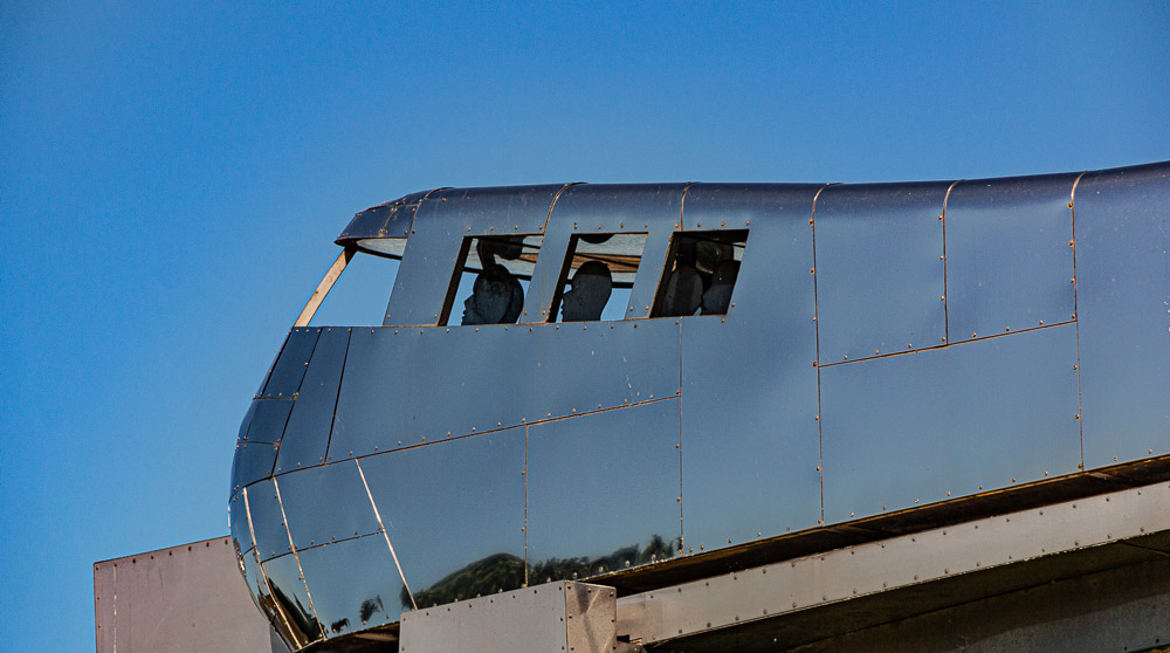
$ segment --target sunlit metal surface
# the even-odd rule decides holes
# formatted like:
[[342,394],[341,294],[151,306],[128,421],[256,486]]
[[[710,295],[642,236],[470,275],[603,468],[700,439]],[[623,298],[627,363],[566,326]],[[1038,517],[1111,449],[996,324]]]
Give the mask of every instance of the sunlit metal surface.
[[282,349],[275,362],[266,384],[261,394],[262,398],[277,397],[292,397],[299,389],[307,368],[307,364],[312,354],[320,333],[320,328],[295,328],[291,330]]
[[[676,556],[681,539],[678,400],[673,398],[632,407],[601,412],[581,418],[554,421],[529,427],[527,466],[527,542],[530,583],[590,576]],[[565,505],[575,505],[574,510],[566,511]]]
[[296,471],[278,477],[280,497],[293,546],[300,549],[377,532],[379,528],[370,503],[363,500],[364,487],[356,465],[351,461]]
[[497,235],[522,235],[543,233],[551,204],[562,185],[547,185],[509,188],[457,189],[436,192],[425,199],[420,205],[404,256],[412,264],[402,265],[396,278],[384,321],[384,325],[434,325],[440,323],[463,237]]
[[821,381],[825,520],[832,522],[923,504],[1076,471],[1080,464],[1075,331],[1071,324],[944,348],[823,368]]
[[943,201],[950,183],[939,183],[828,186],[818,197],[815,208],[817,299],[821,363],[848,360],[945,344],[945,291],[943,251]]
[[327,635],[331,637],[397,620],[401,609],[400,598],[403,586],[383,536],[379,534],[302,551],[298,555],[317,617]]
[[[353,329],[328,455],[334,461],[433,441],[631,403],[674,394],[678,386],[677,325],[669,321],[522,326],[490,326],[425,329],[409,328]],[[566,391],[593,380],[595,389],[587,395]],[[497,392],[502,382],[527,388],[526,392]],[[410,376],[386,371],[412,369]]]
[[323,639],[324,634],[300,569],[299,563],[295,554],[286,554],[280,557],[267,560],[262,563],[263,573],[267,580],[272,593],[271,598],[275,610],[282,618],[281,622],[275,625],[283,630],[283,634],[292,648],[300,648],[315,640]]
[[1170,452],[1170,252],[1170,165],[1159,164],[1083,175],[1075,193],[1077,287],[1085,461],[1088,468]]
[[[525,428],[513,429],[378,455],[360,461],[372,496],[417,604],[427,606],[518,587],[524,585]],[[395,596],[386,606],[392,614],[410,608],[409,596]]]
[[696,552],[816,525],[820,516],[819,453],[817,423],[815,306],[812,269],[812,229],[807,220],[817,186],[750,185],[734,186],[695,184],[688,190],[685,214],[688,228],[751,228],[751,234],[740,272],[740,279],[763,278],[767,283],[737,283],[726,318],[712,316],[681,319],[683,518],[685,551]]
[[253,540],[261,560],[265,560],[288,553],[291,549],[289,535],[285,523],[283,511],[277,495],[275,480],[265,480],[245,488],[248,514],[252,530]]
[[[1077,483],[1103,466],[1170,453],[1170,163],[1093,173],[995,180],[849,186],[746,184],[557,185],[422,192],[357,215],[337,243],[403,257],[384,324],[293,329],[243,421],[233,474],[230,519],[255,594],[294,649],[396,622],[399,612],[559,578],[656,573],[820,526],[848,533],[850,520],[995,493],[1042,481]],[[540,246],[517,325],[450,326],[466,238],[527,235]],[[673,233],[730,230],[745,244],[725,315],[648,318],[664,278]],[[640,258],[625,255],[622,319],[560,323],[551,311],[563,283],[570,242],[604,242],[607,234],[646,234]],[[376,239],[407,240],[381,249]]]
[[1069,204],[1073,184],[1078,174],[1031,178],[957,183],[948,196],[945,217],[948,332],[951,343],[1071,320],[1076,309],[1073,282],[1072,216]]
[[286,427],[275,466],[275,473],[293,470],[323,463],[330,432],[349,340],[349,330],[344,328],[326,328],[322,332],[315,348]]

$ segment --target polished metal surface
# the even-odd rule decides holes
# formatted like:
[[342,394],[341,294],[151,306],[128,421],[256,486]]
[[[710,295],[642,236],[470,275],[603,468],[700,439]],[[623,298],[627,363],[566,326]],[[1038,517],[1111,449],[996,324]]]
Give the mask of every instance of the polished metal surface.
[[369,501],[362,501],[364,488],[356,463],[350,461],[292,472],[279,476],[277,480],[280,492],[280,497],[293,546],[301,549],[378,532],[379,526]]
[[822,368],[821,379],[825,521],[836,522],[1012,485],[1076,472],[1081,459],[1077,409],[1076,336],[1073,325],[1060,325],[1034,331],[920,352]]
[[[1083,174],[881,185],[685,184],[604,185],[570,184],[422,192],[359,214],[337,243],[402,259],[384,324],[293,329],[243,421],[232,477],[232,530],[246,560],[254,540],[262,572],[252,587],[294,647],[378,628],[405,611],[563,578],[629,577],[737,555],[753,546],[825,526],[848,534],[851,520],[1007,493],[1022,486],[1084,483],[1105,466],[1170,454],[1170,217],[1170,163]],[[667,276],[672,236],[733,231],[743,255],[725,314],[648,318]],[[527,237],[525,300],[517,324],[457,326],[461,255],[476,238]],[[640,254],[623,251],[621,319],[558,323],[552,308],[574,263],[566,257],[573,242],[597,246],[610,234],[639,239]],[[379,596],[381,612],[360,607]]]
[[262,398],[277,397],[293,397],[298,390],[320,333],[320,328],[303,327],[291,329],[283,347],[274,364],[264,388],[260,394]]
[[816,201],[815,216],[817,298],[821,364],[870,357],[881,354],[945,345],[945,290],[943,250],[943,202],[949,182],[915,184],[835,185],[825,188]]
[[[650,322],[574,323],[561,325],[452,327],[431,329],[354,328],[327,458],[336,461],[446,438],[477,433],[672,395],[678,390],[677,324],[662,320]],[[524,391],[495,392],[504,384]],[[386,371],[412,369],[409,375]]]
[[947,198],[945,219],[946,239],[946,305],[950,342],[955,342],[1072,320],[1075,312],[1072,214],[1069,204],[1073,184],[1078,174],[957,183]]
[[398,620],[403,586],[383,535],[377,534],[299,552],[298,556],[317,616],[328,637],[332,637]]
[[[688,191],[684,213],[688,228],[750,228],[751,232],[732,299],[726,317],[709,316],[678,319],[681,325],[682,501],[685,551],[691,553],[816,525],[820,516],[819,450],[817,424],[816,347],[812,231],[808,221],[816,186],[745,185],[728,188],[722,185],[694,184]],[[767,279],[768,283],[747,283],[752,278]]]
[[400,653],[445,653],[453,651],[475,651],[479,653],[512,653],[516,651],[562,651],[601,652],[615,650],[616,591],[611,587],[575,582],[556,582],[519,591],[503,593],[462,601],[452,606],[429,608],[403,614],[399,649]]
[[[284,514],[277,495],[277,489],[274,480],[265,480],[244,488],[249,520],[252,528],[252,538],[260,559],[264,560],[288,553],[291,549],[289,534],[285,524]],[[246,540],[246,537],[236,537],[241,540]]]
[[287,649],[273,633],[268,620],[251,604],[257,591],[242,582],[235,550],[228,537],[210,539],[100,562],[94,564],[95,627],[98,653],[204,653],[208,651],[246,651],[250,653],[287,653]]
[[1170,165],[1159,164],[1083,175],[1076,189],[1075,200],[1077,287],[1085,461],[1088,468],[1170,452],[1170,252]]
[[464,237],[498,235],[543,234],[551,205],[562,185],[547,185],[499,188],[459,189],[439,191],[429,196],[419,207],[403,258],[411,263],[400,268],[387,309],[384,325],[436,325],[440,322]]
[[263,573],[269,584],[274,609],[280,616],[280,621],[275,625],[292,648],[297,649],[302,648],[312,641],[322,639],[324,634],[300,569],[299,562],[295,554],[287,554],[280,557],[267,560],[262,563]]
[[[372,497],[416,603],[422,607],[520,587],[524,584],[525,428],[517,428],[382,454],[363,459],[361,465]],[[409,595],[386,597],[386,610],[394,615],[411,607]]]
[[350,336],[347,328],[324,328],[315,348],[281,441],[274,472],[279,473],[323,463],[330,432]]
[[247,427],[247,431],[241,436],[242,441],[273,444],[279,443],[293,406],[293,398],[263,398],[253,400],[253,404],[249,411],[251,418]]
[[267,477],[271,476],[276,458],[278,445],[265,442],[242,441],[237,444],[232,469],[232,482],[233,492],[240,488]]
[[530,583],[586,577],[673,557],[678,554],[681,538],[679,498],[679,400],[670,399],[532,426],[528,428],[527,468],[527,546]]

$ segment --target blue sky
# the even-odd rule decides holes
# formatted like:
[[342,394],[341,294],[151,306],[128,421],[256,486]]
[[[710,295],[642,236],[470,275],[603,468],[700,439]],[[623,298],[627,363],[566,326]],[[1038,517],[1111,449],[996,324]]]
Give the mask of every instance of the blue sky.
[[[938,3],[391,4],[383,5],[98,2],[0,2],[0,496],[0,640],[13,650],[93,650],[92,562],[226,533],[230,463],[239,421],[288,328],[336,253],[332,240],[356,210],[427,187],[570,181],[862,181],[969,178],[1091,169],[1170,159],[1170,2]],[[385,292],[363,298],[378,316]]]

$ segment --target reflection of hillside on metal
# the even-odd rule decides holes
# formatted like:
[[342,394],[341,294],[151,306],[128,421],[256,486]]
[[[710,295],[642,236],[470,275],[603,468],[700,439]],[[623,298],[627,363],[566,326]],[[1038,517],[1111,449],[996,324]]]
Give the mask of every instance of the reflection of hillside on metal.
[[[230,493],[232,534],[248,569],[249,587],[293,648],[331,646],[391,636],[400,612],[565,579],[604,583],[624,594],[648,592],[850,547],[877,546],[905,536],[1170,480],[1170,283],[1170,162],[1110,170],[991,180],[880,184],[573,184],[419,192],[357,214],[336,241],[343,249],[296,322],[241,424]],[[316,326],[316,309],[329,311],[350,265],[381,264],[358,299],[368,300],[373,324]]]

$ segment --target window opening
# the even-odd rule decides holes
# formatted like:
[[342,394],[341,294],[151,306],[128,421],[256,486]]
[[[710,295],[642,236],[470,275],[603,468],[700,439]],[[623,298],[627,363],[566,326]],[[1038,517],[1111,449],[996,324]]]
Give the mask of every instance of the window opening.
[[672,236],[670,251],[651,314],[652,317],[703,315],[722,315],[727,313],[746,245],[748,230],[729,231],[677,232]]
[[385,314],[386,302],[393,287],[399,267],[399,259],[384,255],[357,250],[308,324],[315,326],[357,326],[382,325]]
[[520,316],[533,271],[543,240],[543,234],[529,235],[474,237],[464,238],[459,256],[459,262],[448,291],[440,324],[478,325],[483,324],[514,324]]
[[625,318],[630,295],[648,235],[644,233],[576,234],[571,239],[566,260],[561,272],[549,314],[549,321],[558,322],[601,320],[619,320]]

